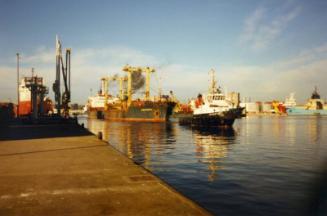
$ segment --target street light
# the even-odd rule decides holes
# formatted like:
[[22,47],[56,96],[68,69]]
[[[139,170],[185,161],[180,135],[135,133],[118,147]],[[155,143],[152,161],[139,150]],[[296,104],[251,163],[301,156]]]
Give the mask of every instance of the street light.
[[19,117],[19,105],[20,101],[19,94],[19,53],[16,53],[17,59],[17,117]]

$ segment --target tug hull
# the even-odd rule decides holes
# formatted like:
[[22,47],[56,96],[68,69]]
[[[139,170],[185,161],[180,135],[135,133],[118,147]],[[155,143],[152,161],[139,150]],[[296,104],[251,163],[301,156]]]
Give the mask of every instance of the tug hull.
[[179,120],[179,123],[183,125],[190,125],[198,127],[219,127],[228,128],[232,127],[233,123],[234,123],[235,119],[239,117],[239,110],[240,109],[236,108],[228,111],[222,112],[211,113],[201,114],[181,114],[178,116]]

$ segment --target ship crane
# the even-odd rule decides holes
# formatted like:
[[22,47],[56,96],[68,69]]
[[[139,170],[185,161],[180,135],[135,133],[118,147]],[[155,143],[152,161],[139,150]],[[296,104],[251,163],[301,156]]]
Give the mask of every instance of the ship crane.
[[[53,90],[55,94],[55,98],[57,113],[59,115],[61,115],[61,110],[63,107],[63,116],[68,118],[69,114],[69,103],[71,99],[71,49],[66,49],[65,63],[62,56],[61,43],[59,40],[58,36],[56,36],[56,79],[53,85]],[[62,94],[61,93],[61,73],[62,75],[64,86],[64,90]]]
[[122,100],[123,102],[125,95],[124,86],[124,82],[128,81],[127,80],[127,77],[118,77],[118,79],[117,79],[119,83],[119,92],[120,100]]
[[150,77],[151,73],[155,72],[155,69],[150,67],[132,67],[128,65],[126,65],[122,70],[128,73],[128,79],[127,77],[128,83],[127,89],[128,101],[128,105],[130,105],[132,101],[132,73],[137,72],[145,72],[146,76],[146,81],[145,100],[150,100]]
[[109,94],[109,85],[111,81],[115,81],[119,79],[118,78],[115,74],[114,76],[110,76],[102,77],[101,80],[101,94],[105,96],[108,96]]
[[106,77],[102,77],[101,80],[101,93],[105,98],[104,106],[105,110],[107,110],[107,106],[109,93],[109,84],[111,81],[115,81],[117,80],[117,76],[108,76]]

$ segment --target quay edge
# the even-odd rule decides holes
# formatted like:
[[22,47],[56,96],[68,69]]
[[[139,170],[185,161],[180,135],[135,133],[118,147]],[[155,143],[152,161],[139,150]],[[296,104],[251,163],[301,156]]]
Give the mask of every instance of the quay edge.
[[[0,165],[0,214],[11,215],[58,215],[62,214],[75,215],[160,215],[210,215],[210,213],[169,186],[164,182],[116,150],[106,142],[98,140],[95,136],[80,126],[52,125],[27,125],[23,126],[8,127],[6,131],[11,130],[11,136],[4,136],[0,132]],[[14,135],[20,133],[20,137],[16,139]],[[43,137],[38,136],[43,133]]]

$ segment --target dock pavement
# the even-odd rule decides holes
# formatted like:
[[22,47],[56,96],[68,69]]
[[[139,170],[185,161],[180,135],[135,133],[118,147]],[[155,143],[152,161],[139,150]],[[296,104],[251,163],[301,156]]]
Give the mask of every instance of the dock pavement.
[[207,211],[175,190],[158,178],[116,150],[106,142],[99,139],[82,127],[74,125],[20,125],[0,128],[0,215],[38,215],[42,216],[57,215],[180,215],[211,215]]

